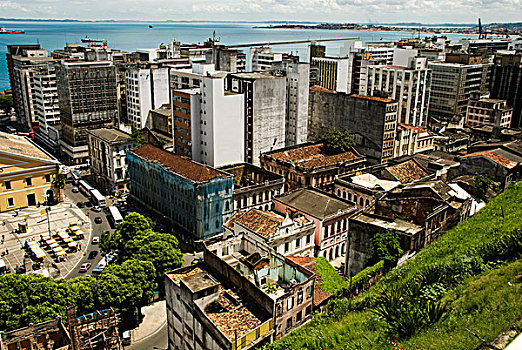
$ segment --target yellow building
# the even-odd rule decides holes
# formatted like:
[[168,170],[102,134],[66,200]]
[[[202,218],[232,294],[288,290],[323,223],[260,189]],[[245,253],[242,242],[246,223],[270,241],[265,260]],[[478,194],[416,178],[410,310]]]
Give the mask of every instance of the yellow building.
[[45,204],[47,195],[49,203],[53,203],[61,199],[60,190],[53,185],[53,180],[57,173],[60,163],[31,142],[20,136],[0,132],[0,212],[23,208],[30,206],[36,206],[38,203]]

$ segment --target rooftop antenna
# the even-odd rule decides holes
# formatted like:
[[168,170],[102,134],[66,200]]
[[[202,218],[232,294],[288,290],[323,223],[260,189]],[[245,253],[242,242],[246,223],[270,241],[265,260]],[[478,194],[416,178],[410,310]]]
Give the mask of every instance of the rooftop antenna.
[[481,20],[481,18],[479,18],[478,21],[479,37],[479,39],[483,39],[484,38],[483,35]]

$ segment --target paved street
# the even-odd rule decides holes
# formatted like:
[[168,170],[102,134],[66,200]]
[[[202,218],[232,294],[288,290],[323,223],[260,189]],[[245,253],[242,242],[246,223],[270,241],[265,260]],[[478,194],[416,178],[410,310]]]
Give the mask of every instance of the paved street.
[[[9,269],[14,272],[17,267],[25,266],[27,271],[35,270],[39,270],[43,273],[48,272],[51,277],[58,278],[66,276],[75,269],[77,264],[82,257],[82,252],[68,252],[66,261],[62,262],[57,262],[51,255],[52,251],[44,249],[45,254],[42,265],[40,268],[31,259],[23,247],[26,241],[36,240],[40,242],[40,235],[45,234],[57,228],[67,228],[71,222],[77,222],[80,227],[85,233],[85,238],[76,242],[84,249],[89,239],[89,233],[91,230],[91,224],[86,215],[74,205],[70,201],[67,197],[63,202],[51,207],[50,206],[49,219],[47,221],[47,215],[43,215],[39,212],[45,207],[34,207],[22,209],[17,215],[13,212],[9,212],[0,214],[0,219],[2,223],[0,226],[0,233],[5,241],[0,246],[0,252],[4,255],[3,259]],[[20,223],[25,223],[27,219],[28,230],[24,233],[16,233]]]
[[[80,260],[73,270],[65,277],[69,279],[80,276],[89,275],[91,271],[102,258],[98,244],[92,244],[92,237],[96,236],[101,237],[102,232],[106,230],[114,230],[110,227],[106,212],[95,212],[91,210],[92,208],[85,207],[81,209],[77,208],[77,204],[81,202],[84,203],[89,201],[89,198],[85,197],[82,193],[73,193],[71,188],[76,187],[71,184],[67,184],[64,190],[65,195],[67,196],[76,208],[89,218],[92,228],[91,238]],[[92,265],[87,273],[80,273],[79,271],[80,265],[86,262],[92,263]],[[102,224],[97,224],[93,222],[94,218],[98,216],[102,218]],[[94,259],[89,259],[89,254],[93,251],[97,251],[98,253]]]

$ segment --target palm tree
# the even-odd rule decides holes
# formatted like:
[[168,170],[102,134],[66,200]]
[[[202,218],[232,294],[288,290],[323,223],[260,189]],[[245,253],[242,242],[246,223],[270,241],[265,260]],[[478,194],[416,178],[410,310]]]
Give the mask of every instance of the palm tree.
[[66,175],[59,172],[59,170],[57,170],[53,180],[52,183],[57,190],[58,190],[58,194],[57,198],[60,202],[62,199],[61,195],[61,191],[65,186],[67,177]]

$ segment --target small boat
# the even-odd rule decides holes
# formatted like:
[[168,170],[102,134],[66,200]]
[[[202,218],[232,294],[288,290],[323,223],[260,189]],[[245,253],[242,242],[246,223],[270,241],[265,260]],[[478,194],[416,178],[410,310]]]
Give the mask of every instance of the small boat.
[[154,26],[153,25],[149,25],[149,28],[153,28]]
[[87,36],[84,37],[86,38],[82,38],[81,41],[83,43],[102,43],[105,41],[102,39],[91,39]]
[[26,32],[23,30],[9,30],[0,27],[0,34],[23,34]]

